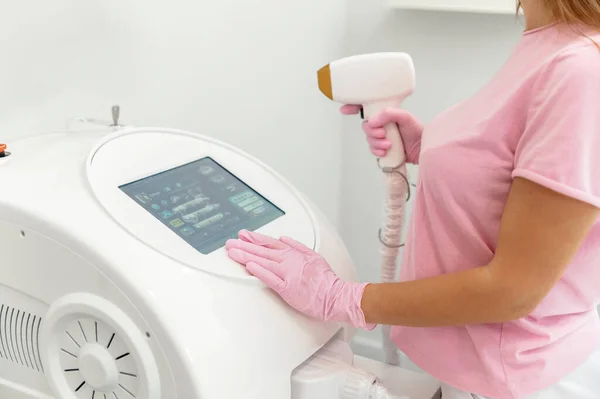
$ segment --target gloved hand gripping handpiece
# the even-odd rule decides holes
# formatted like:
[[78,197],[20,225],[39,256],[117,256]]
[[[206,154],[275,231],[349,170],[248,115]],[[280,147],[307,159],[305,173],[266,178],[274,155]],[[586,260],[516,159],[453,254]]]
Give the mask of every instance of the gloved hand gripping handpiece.
[[[405,53],[373,53],[344,58],[333,62],[320,69],[317,74],[319,89],[331,100],[345,104],[361,105],[366,119],[389,107],[400,107],[405,98],[413,93],[415,86],[415,72],[411,57]],[[381,243],[382,263],[381,278],[382,282],[394,282],[397,274],[397,261],[399,250],[402,246],[402,232],[404,221],[406,201],[410,195],[410,187],[406,167],[406,154],[400,133],[396,124],[391,123],[385,127],[387,138],[392,144],[385,157],[378,158],[378,164],[385,176],[387,192],[385,223],[379,233],[379,238]],[[386,363],[399,366],[398,350],[390,338],[390,327],[386,325],[383,329],[384,352]]]

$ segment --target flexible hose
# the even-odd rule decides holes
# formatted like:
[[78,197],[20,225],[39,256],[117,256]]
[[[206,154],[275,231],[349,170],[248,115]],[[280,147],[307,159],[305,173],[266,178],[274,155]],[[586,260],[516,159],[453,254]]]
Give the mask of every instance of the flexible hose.
[[[381,273],[381,282],[386,283],[395,282],[397,277],[399,249],[403,246],[402,237],[405,215],[405,207],[410,188],[409,185],[406,164],[402,164],[400,167],[394,170],[383,170],[385,178],[387,195],[385,210],[384,224],[379,234],[381,245],[382,264]],[[398,366],[401,364],[396,345],[392,341],[390,336],[391,330],[391,326],[382,326],[384,359],[387,364]]]

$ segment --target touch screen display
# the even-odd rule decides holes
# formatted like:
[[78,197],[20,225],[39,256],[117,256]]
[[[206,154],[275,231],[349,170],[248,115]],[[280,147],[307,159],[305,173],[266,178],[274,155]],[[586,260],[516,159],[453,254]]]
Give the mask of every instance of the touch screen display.
[[254,230],[286,214],[211,158],[207,157],[121,186],[120,189],[194,248],[205,255],[223,246],[228,239],[237,237],[238,232],[243,229]]

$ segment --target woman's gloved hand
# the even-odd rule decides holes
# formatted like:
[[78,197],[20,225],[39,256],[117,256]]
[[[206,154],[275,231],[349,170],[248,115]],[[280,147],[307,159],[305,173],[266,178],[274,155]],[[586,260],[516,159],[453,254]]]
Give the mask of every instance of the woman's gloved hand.
[[[374,115],[368,120],[363,122],[363,130],[366,134],[367,138],[372,154],[378,157],[384,157],[391,146],[391,142],[386,137],[385,126],[390,123],[397,123],[407,156],[407,162],[417,164],[420,152],[421,144],[421,138],[424,128],[423,124],[411,113],[405,110],[398,108],[388,108]],[[361,106],[357,105],[343,105],[340,110],[343,114],[350,115],[356,114],[360,112]]]
[[281,296],[290,306],[307,315],[322,321],[344,322],[358,328],[373,329],[376,325],[367,325],[361,306],[361,300],[366,284],[342,281],[320,255],[300,243],[288,238],[277,239],[254,232],[243,230],[239,234],[239,239],[227,241],[226,247],[229,257],[246,267],[248,271]]

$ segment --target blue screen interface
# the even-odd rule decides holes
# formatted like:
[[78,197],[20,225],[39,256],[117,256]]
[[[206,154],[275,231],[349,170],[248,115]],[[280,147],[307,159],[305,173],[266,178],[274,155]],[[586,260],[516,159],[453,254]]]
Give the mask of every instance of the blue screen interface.
[[121,190],[158,220],[202,254],[208,254],[222,247],[229,238],[236,238],[241,229],[255,230],[284,215],[283,211],[251,188],[211,158],[206,157],[184,165],[120,186]]

